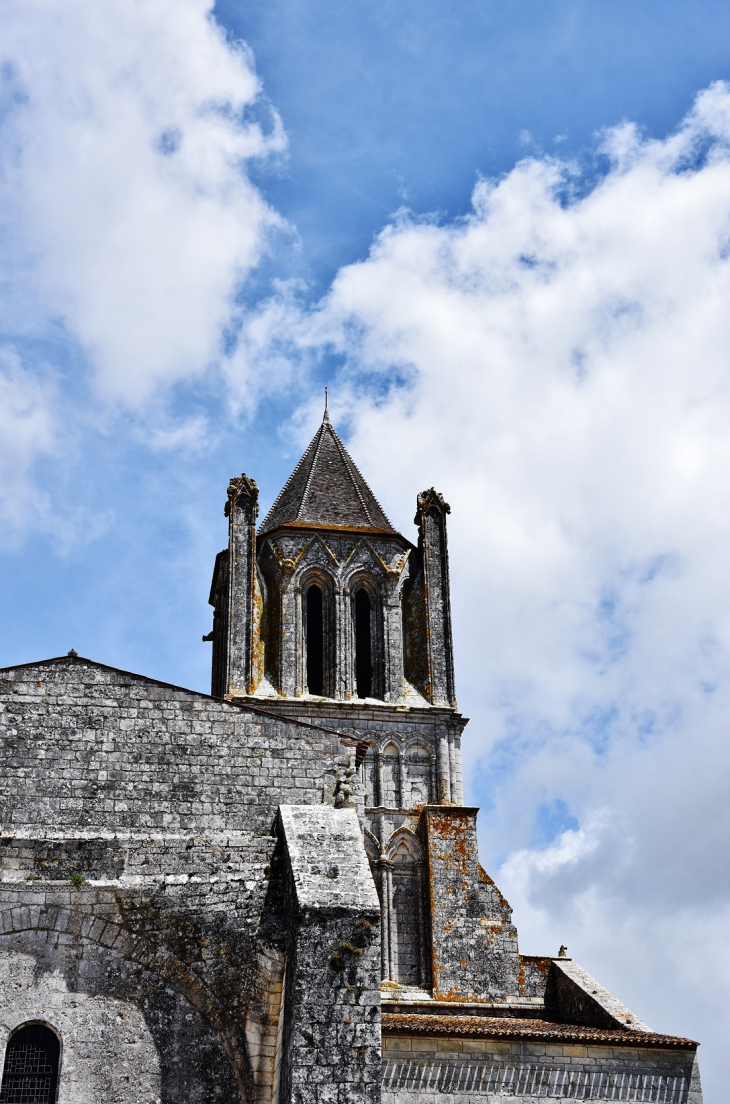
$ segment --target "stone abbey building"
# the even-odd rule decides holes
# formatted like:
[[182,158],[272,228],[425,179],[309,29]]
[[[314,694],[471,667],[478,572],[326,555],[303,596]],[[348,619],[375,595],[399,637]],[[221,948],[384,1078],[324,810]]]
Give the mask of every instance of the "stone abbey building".
[[457,710],[454,684],[445,501],[433,488],[417,498],[417,544],[395,531],[326,417],[323,425],[258,529],[257,487],[246,475],[231,481],[228,491],[229,546],[216,559],[210,598],[214,611],[210,697],[71,655],[0,670],[0,1046],[3,1104],[432,1104],[499,1104],[575,1100],[701,1104],[695,1042],[653,1032],[567,956],[521,955],[509,905],[477,859],[476,809],[463,804],[460,742],[466,721]]

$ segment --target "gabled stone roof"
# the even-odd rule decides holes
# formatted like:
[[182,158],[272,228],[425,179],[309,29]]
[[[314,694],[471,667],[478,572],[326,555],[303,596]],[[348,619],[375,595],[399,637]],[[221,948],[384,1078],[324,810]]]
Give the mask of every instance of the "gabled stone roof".
[[297,466],[275,501],[259,529],[259,533],[266,533],[283,526],[324,528],[395,533],[393,527],[329,421],[329,415],[325,412],[324,420]]

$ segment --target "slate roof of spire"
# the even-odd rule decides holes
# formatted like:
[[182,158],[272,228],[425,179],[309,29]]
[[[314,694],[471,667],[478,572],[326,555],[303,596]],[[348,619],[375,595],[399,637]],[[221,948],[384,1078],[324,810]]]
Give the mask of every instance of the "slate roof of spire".
[[294,527],[337,528],[360,531],[396,532],[335,431],[326,409],[323,422],[297,466],[280,493],[259,528],[261,534],[283,526]]

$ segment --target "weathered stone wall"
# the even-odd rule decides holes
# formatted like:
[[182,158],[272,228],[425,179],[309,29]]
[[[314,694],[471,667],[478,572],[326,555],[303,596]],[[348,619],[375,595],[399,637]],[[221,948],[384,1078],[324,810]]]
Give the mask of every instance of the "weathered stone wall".
[[695,1052],[664,1049],[514,1041],[394,1036],[383,1037],[383,1104],[472,1104],[482,1099],[491,1104],[512,1099],[527,1104],[547,1104],[568,1099],[602,1102],[622,1100],[658,1104],[702,1104],[700,1081]]
[[36,826],[42,833],[95,826],[116,833],[135,828],[164,833],[212,831],[261,831],[268,828],[276,805],[321,802],[325,788],[333,789],[341,743],[335,736],[282,719],[261,716],[236,705],[73,658],[0,670],[0,828],[9,834],[15,824],[28,833]]
[[[6,1034],[29,1019],[45,1021],[60,1034],[64,1050],[61,1080],[66,1099],[107,1104],[111,1076],[121,1081],[114,1101],[209,1102],[271,1101],[283,1075],[287,1083],[280,1100],[378,1102],[380,1072],[379,909],[354,809],[315,805],[283,809],[276,836],[145,837],[128,833],[121,839],[35,840],[5,837],[0,852],[0,981],[6,1004],[0,1003],[0,1030]],[[281,1010],[290,1025],[282,1038]],[[141,1082],[135,1061],[147,1070]],[[284,978],[288,999],[281,1001]]]
[[479,1001],[515,1001],[522,995],[532,995],[525,988],[525,977],[520,968],[516,930],[511,921],[511,909],[494,884],[479,868],[476,832],[476,809],[445,806],[426,806],[421,812],[418,831],[427,855],[429,910],[431,921],[431,952],[434,996],[443,1000]]
[[[271,830],[278,804],[308,805],[354,819],[361,866],[368,867],[354,811],[318,803],[334,800],[337,779],[351,776],[355,752],[336,735],[283,718],[260,716],[251,710],[70,658],[3,671],[0,711],[0,787],[5,833],[0,839],[0,983],[6,999],[0,1011],[2,1038],[29,1019],[46,1021],[62,1039],[61,1100],[105,1104],[112,1093],[116,1102],[271,1102],[275,1088],[285,954],[276,938],[277,912],[295,946],[295,997],[310,1018],[318,1000],[339,1034],[336,1066],[357,1071],[366,1028],[359,1027],[360,1049],[350,1047],[357,1015],[367,1016],[375,1055],[365,1065],[379,1071],[378,1005],[352,998],[352,968],[337,973],[322,956],[334,939],[339,947],[360,919],[358,898],[339,917],[310,909],[306,914],[272,893],[271,870],[277,841]],[[355,964],[372,994],[367,970],[378,973],[377,897],[357,931],[369,935]],[[292,1082],[304,1078],[293,1042],[287,1065]]]
[[[99,991],[98,976],[91,992],[69,986],[61,971],[58,959],[68,952],[50,943],[42,954],[25,939],[18,939],[15,946],[4,945],[0,951],[0,1054],[4,1054],[9,1035],[18,1026],[30,1021],[42,1021],[55,1029],[62,1041],[58,1104],[74,1104],[89,1100],[113,1100],[122,1104],[161,1104],[165,1081],[165,1098],[169,1100],[171,1065],[163,1070],[158,1047],[163,1043],[154,1024],[149,1024],[138,1001]],[[77,970],[82,974],[95,973],[92,953],[77,958]],[[196,1070],[188,1071],[191,1075],[191,1100],[201,1100],[201,1079]],[[178,1039],[170,1038],[166,1050],[173,1062],[180,1057]],[[183,1027],[190,1027],[194,1014],[186,1011],[179,1017]],[[155,990],[153,985],[150,990],[150,1002],[154,1002]],[[23,953],[24,943],[33,953]],[[221,1070],[224,1081],[227,1070]],[[146,981],[142,973],[138,981]]]
[[[304,724],[317,724],[333,731],[347,734],[369,746],[367,754],[358,773],[360,785],[369,809],[412,810],[425,803],[426,794],[432,802],[439,790],[445,791],[452,804],[460,804],[463,799],[461,765],[461,734],[468,721],[453,709],[411,706],[298,699],[260,699],[252,696],[239,699],[255,708],[292,718]],[[386,817],[391,832],[401,825],[403,818]],[[374,813],[367,818],[370,827],[380,815]]]
[[[428,804],[420,808],[366,807],[355,773],[355,748],[374,747],[377,770],[394,754],[392,781],[377,792],[400,804],[408,783],[408,750],[419,745],[418,769],[431,787],[457,794],[458,740],[464,721],[453,710],[347,703],[221,701],[73,658],[0,671],[0,992],[0,1044],[20,1024],[39,1019],[55,1029],[62,1040],[60,1104],[126,1102],[206,1104],[380,1104],[380,973],[411,986],[432,984],[440,1008],[537,1008],[557,1021],[630,1027],[644,1026],[582,970],[568,961],[519,956],[510,907],[478,864],[474,809]],[[412,1104],[412,1094],[459,1104],[462,1097],[609,1100],[634,1091],[633,1099],[698,1104],[701,1098],[692,1047],[667,1052],[541,1044],[442,1039],[428,1051],[423,1038],[407,1039],[409,1056],[386,1068],[386,1104]],[[384,922],[368,861],[378,877]],[[356,813],[368,826],[364,845]]]
[[[231,966],[220,961],[229,949],[240,954],[244,944],[226,924],[193,933],[192,917],[176,916],[142,894],[122,901],[118,890],[83,887],[79,889],[39,882],[18,890],[3,886],[0,898],[0,1033],[3,1046],[10,1032],[22,1023],[39,1020],[56,1029],[62,1044],[59,1102],[100,1104],[112,1097],[119,1104],[185,1101],[195,1104],[218,1100],[225,1104],[238,1104],[248,1075],[240,1025],[246,1013],[231,1001]],[[251,970],[242,970],[244,989],[252,983]]]
[[[48,970],[75,996],[67,1010],[63,1029],[38,1002],[33,1018],[48,1020],[61,1034],[67,1056],[75,1056],[75,1039],[84,1038],[84,1003],[93,998],[125,999],[148,1021],[159,1052],[162,1100],[241,1100],[244,1089],[251,1100],[262,1056],[251,1052],[245,1041],[252,1023],[262,1024],[261,1007],[266,1013],[272,986],[258,932],[268,890],[268,872],[276,840],[269,835],[225,834],[164,836],[125,831],[116,838],[95,838],[89,830],[66,839],[3,838],[0,853],[0,946],[5,951],[36,957],[36,971]],[[184,1057],[198,1072],[188,1074],[182,1058],[167,1069],[165,1055],[174,1058],[178,1045],[185,1045]],[[16,1027],[23,1016],[23,1000],[14,1009]],[[89,1092],[88,1103],[107,1099]]]

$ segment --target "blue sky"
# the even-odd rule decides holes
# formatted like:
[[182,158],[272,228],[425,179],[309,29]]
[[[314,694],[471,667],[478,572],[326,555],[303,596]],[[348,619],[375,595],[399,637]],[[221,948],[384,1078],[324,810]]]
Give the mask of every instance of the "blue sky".
[[411,537],[415,494],[435,484],[451,503],[451,558],[459,704],[471,720],[464,751],[471,799],[482,806],[482,858],[512,900],[525,951],[556,949],[561,943],[655,1027],[701,1038],[708,1102],[721,1100],[730,962],[726,949],[730,894],[723,857],[730,842],[726,717],[730,702],[729,446],[730,134],[730,8],[718,3],[398,3],[220,3],[211,18],[205,0],[80,0],[23,0],[3,8],[0,77],[0,556],[0,665],[76,651],[94,659],[205,691],[210,677],[208,587],[215,554],[227,541],[223,507],[229,476],[245,471],[259,482],[265,512],[321,418],[323,387],[329,384],[333,419],[393,521]]
[[214,8],[221,23],[252,46],[268,97],[281,114],[290,140],[288,161],[280,178],[263,184],[278,209],[295,223],[302,241],[302,271],[322,289],[339,266],[367,252],[373,236],[402,203],[419,212],[441,211],[447,218],[466,213],[477,174],[502,174],[533,149],[592,159],[594,133],[623,119],[635,121],[652,134],[663,135],[685,114],[698,90],[728,75],[729,9],[720,2],[625,3],[524,0],[509,4],[410,2],[299,3],[258,1],[247,4],[221,2]]

